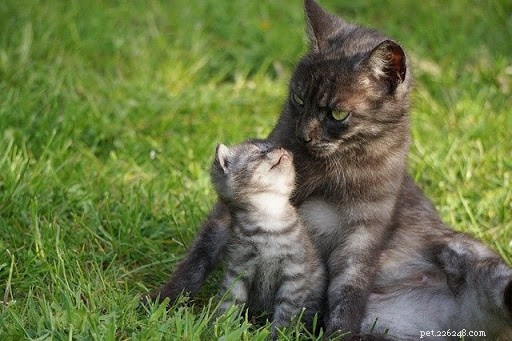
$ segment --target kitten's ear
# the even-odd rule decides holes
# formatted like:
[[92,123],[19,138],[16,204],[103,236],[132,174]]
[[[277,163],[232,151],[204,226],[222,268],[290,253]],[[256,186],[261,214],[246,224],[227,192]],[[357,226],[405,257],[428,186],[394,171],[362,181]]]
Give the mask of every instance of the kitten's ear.
[[231,153],[228,147],[223,144],[218,144],[216,150],[216,160],[219,164],[223,170],[225,174],[227,174],[229,170],[229,166],[230,164],[229,159],[231,155]]
[[307,32],[310,43],[310,49],[315,52],[321,52],[328,44],[328,38],[339,29],[346,24],[345,22],[336,16],[331,14],[326,11],[313,0],[304,0],[304,8],[307,27]]
[[404,82],[406,74],[406,57],[402,48],[396,43],[390,40],[385,40],[372,50],[365,62],[371,73],[375,78],[385,80],[390,85],[390,89],[394,91],[398,85]]

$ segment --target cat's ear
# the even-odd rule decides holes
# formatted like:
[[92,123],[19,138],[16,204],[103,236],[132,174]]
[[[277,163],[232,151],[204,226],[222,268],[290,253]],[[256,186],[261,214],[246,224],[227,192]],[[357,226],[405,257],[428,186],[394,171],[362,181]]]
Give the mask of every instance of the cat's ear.
[[307,32],[310,43],[310,49],[315,52],[320,52],[328,46],[328,39],[337,31],[346,24],[345,22],[336,16],[331,14],[326,11],[313,0],[304,0],[304,8],[307,27]]
[[505,305],[511,315],[512,313],[512,278],[507,285],[505,289],[504,296],[504,301]]
[[231,153],[228,147],[223,144],[219,144],[216,148],[216,156],[215,158],[226,175],[228,173],[230,164],[229,158],[230,160]]
[[406,69],[406,57],[402,48],[396,43],[390,40],[385,40],[372,50],[367,58],[364,62],[369,69],[371,73],[375,78],[386,81],[389,85],[391,90],[394,91],[398,85],[404,82],[407,70]]

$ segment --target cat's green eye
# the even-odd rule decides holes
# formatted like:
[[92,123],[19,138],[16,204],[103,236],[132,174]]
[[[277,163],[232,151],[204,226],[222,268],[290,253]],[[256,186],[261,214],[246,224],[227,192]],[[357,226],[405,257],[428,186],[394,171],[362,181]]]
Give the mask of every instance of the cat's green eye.
[[304,102],[302,98],[295,93],[292,93],[292,100],[298,105],[302,107],[304,104]]
[[333,110],[331,114],[333,119],[337,121],[343,121],[348,118],[348,117],[350,114],[350,112],[335,110],[334,112]]

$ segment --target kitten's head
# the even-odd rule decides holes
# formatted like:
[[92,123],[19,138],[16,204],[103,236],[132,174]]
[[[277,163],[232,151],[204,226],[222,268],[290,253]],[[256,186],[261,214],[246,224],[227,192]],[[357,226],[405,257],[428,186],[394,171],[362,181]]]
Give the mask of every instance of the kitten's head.
[[298,143],[306,148],[315,157],[327,157],[337,152],[342,152],[353,146],[364,147],[368,142],[392,133],[394,127],[407,127],[408,96],[410,88],[410,76],[404,51],[399,45],[376,31],[346,23],[342,19],[327,12],[312,0],[305,0],[305,11],[310,41],[310,51],[299,63],[290,82],[290,95],[285,111],[294,122],[295,133]]
[[211,172],[213,183],[220,198],[227,202],[242,204],[252,196],[265,193],[269,193],[289,199],[294,188],[295,172],[293,165],[292,154],[283,148],[277,148],[268,142],[260,141],[249,141],[232,147],[228,147],[222,144],[218,145]]

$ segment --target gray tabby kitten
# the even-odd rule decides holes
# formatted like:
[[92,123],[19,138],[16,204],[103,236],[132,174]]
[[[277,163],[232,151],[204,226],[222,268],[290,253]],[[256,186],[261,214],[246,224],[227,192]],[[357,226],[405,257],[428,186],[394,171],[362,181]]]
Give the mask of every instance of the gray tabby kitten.
[[[289,89],[290,93],[275,127],[268,140],[293,152],[297,182],[292,201],[302,217],[327,267],[328,275],[326,326],[327,332],[350,331],[355,334],[369,332],[376,318],[378,331],[389,329],[389,334],[399,339],[418,340],[422,331],[434,328],[484,330],[490,339],[512,330],[512,272],[502,259],[481,243],[454,231],[442,222],[434,207],[406,172],[406,158],[410,141],[408,109],[412,78],[407,56],[398,44],[379,32],[351,24],[327,12],[312,0],[305,0],[304,4],[311,49],[299,62],[293,73]],[[224,254],[230,219],[226,206],[221,201],[215,207],[183,262],[179,264],[168,282],[151,297],[170,297],[172,301],[183,291],[195,294],[207,276]]]
[[315,313],[320,312],[322,300],[326,285],[325,269],[295,209],[289,201],[295,185],[295,174],[291,153],[281,148],[275,148],[267,142],[251,141],[229,148],[221,144],[217,148],[216,157],[211,170],[212,180],[221,202],[225,204],[231,215],[230,233],[227,246],[228,264],[221,291],[228,294],[221,308],[221,312],[233,304],[246,304],[253,315],[272,312],[273,334],[276,337],[276,328],[289,325],[293,318],[298,317],[304,308],[303,322],[311,329]]

